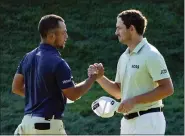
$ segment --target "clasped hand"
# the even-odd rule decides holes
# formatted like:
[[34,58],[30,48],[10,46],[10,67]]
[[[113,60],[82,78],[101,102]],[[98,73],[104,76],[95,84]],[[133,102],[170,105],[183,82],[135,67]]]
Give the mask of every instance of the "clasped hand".
[[88,73],[87,73],[89,77],[93,76],[94,75],[98,76],[95,78],[98,79],[102,77],[103,77],[104,73],[104,68],[102,64],[103,63],[94,63],[94,64],[89,66],[88,71]]

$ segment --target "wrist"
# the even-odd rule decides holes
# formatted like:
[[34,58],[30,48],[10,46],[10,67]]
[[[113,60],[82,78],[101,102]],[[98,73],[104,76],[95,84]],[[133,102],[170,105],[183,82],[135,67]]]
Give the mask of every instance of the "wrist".
[[97,82],[101,82],[102,78],[103,80],[104,75],[96,79]]
[[91,80],[96,81],[97,77],[97,75],[95,74],[93,75],[92,75],[89,77],[87,77]]
[[132,100],[135,106],[137,103],[138,105],[138,101],[136,96],[132,98]]

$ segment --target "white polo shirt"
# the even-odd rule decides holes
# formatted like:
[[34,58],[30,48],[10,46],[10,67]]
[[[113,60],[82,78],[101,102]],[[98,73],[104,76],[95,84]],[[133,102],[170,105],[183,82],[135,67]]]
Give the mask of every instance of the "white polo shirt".
[[[148,43],[147,39],[143,37],[143,39],[129,55],[129,48],[127,48],[125,52],[120,56],[117,66],[117,71],[116,75],[115,82],[120,83],[121,83],[121,101],[122,101],[129,98],[146,93],[151,91],[158,86],[157,82],[155,82],[155,81],[167,78],[171,78],[170,77],[165,61],[163,57],[160,53],[155,47]],[[134,107],[129,113],[145,110],[156,107],[163,107],[162,100],[160,100],[155,102],[144,104],[139,104]]]

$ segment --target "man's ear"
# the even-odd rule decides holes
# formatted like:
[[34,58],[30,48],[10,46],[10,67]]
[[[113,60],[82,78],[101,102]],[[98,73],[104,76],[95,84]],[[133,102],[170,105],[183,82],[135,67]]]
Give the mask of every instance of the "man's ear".
[[129,29],[131,30],[129,31],[135,31],[135,28],[132,24]]
[[52,33],[50,33],[50,38],[55,39],[55,35],[52,31]]
[[47,38],[51,41],[55,41],[56,37],[54,33],[50,32],[49,34],[48,32]]

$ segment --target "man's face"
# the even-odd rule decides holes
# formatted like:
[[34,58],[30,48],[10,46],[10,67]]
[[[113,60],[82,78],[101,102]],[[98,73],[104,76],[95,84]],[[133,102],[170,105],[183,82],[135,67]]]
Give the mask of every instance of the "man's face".
[[54,44],[56,48],[64,48],[65,46],[65,44],[67,40],[68,36],[66,26],[64,22],[60,21],[59,23],[59,27],[54,30],[55,38]]
[[116,26],[116,30],[115,35],[117,35],[119,40],[119,42],[121,42],[123,44],[127,44],[130,39],[131,39],[131,35],[130,30],[126,28],[126,25],[125,27],[123,20],[122,22],[121,18],[118,17],[117,20]]

